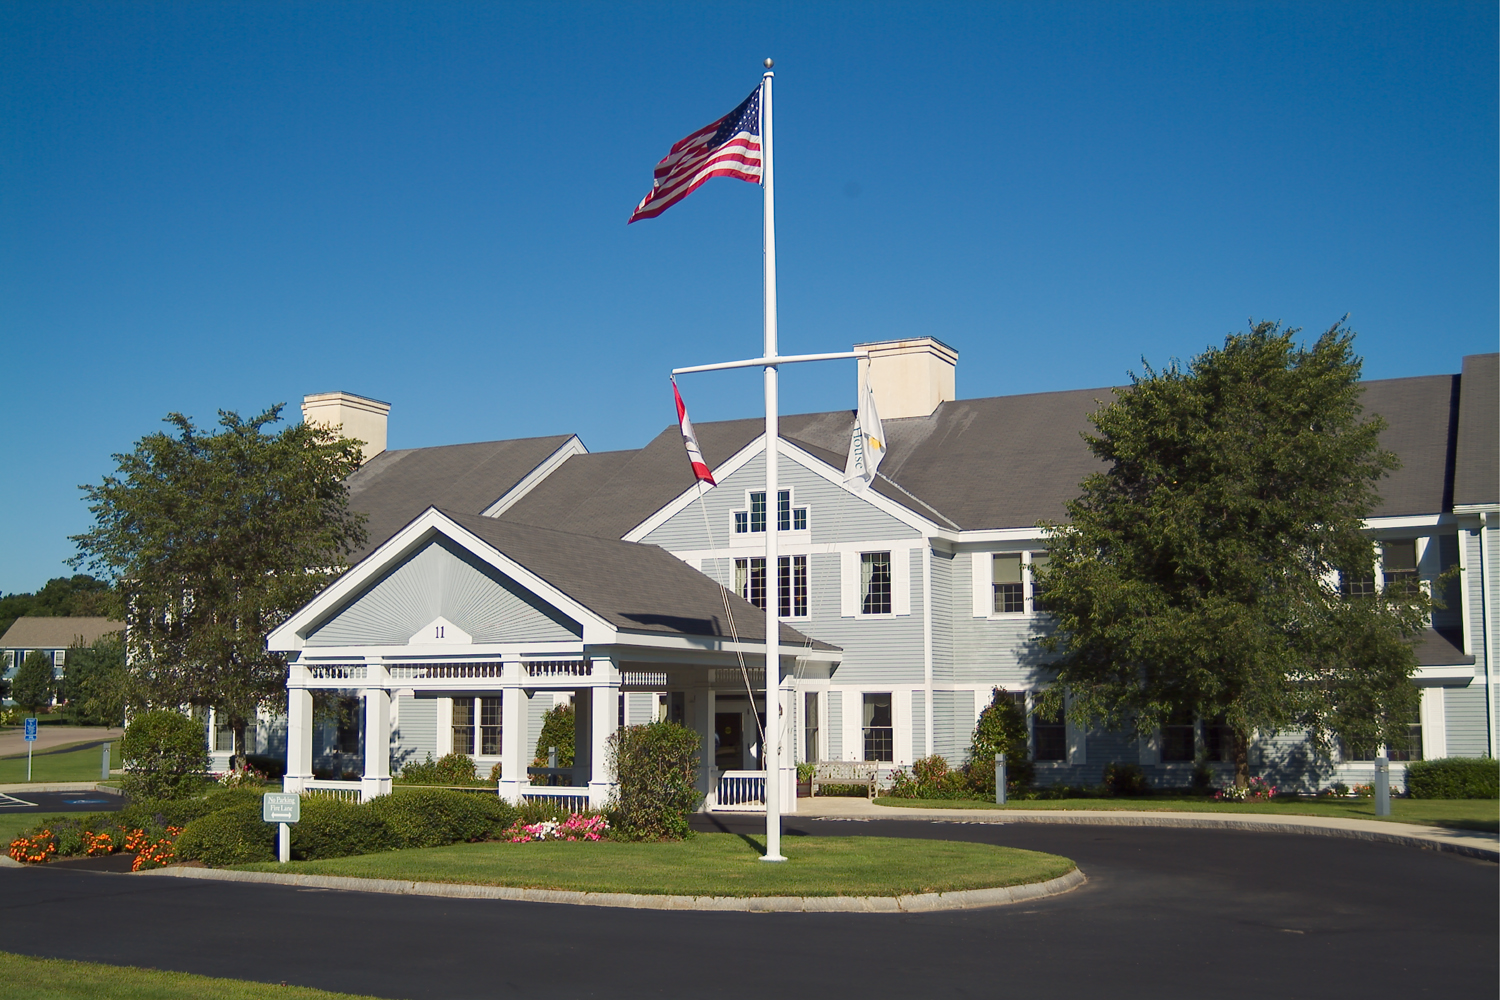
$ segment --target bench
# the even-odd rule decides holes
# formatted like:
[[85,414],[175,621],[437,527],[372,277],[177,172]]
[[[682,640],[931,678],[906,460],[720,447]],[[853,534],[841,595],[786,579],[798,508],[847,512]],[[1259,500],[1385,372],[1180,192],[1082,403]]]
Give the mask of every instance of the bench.
[[880,763],[872,761],[817,761],[810,785],[810,794],[815,797],[820,785],[864,785],[867,790],[867,796],[873,798],[879,778]]

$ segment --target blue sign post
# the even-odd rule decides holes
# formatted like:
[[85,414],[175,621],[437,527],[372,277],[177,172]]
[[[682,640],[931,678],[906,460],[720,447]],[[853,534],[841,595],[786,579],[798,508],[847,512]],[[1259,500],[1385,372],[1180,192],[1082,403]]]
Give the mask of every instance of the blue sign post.
[[24,739],[27,743],[28,751],[28,759],[27,778],[28,784],[32,779],[32,748],[38,734],[38,723],[36,717],[25,719]]

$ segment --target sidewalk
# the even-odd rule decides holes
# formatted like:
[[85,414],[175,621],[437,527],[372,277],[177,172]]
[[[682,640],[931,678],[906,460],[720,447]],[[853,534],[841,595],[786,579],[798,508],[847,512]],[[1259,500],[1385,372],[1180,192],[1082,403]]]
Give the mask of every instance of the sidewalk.
[[1379,841],[1456,853],[1492,861],[1500,861],[1500,841],[1495,836],[1406,823],[1294,815],[1274,816],[1180,812],[1101,810],[952,809],[878,806],[865,799],[849,797],[798,798],[797,812],[785,818],[866,821],[877,819],[999,824],[1022,823],[1246,830],[1256,832],[1294,833]]
[[[91,741],[118,742],[124,733],[120,727],[43,725],[38,728],[38,738],[32,746],[33,753],[39,753],[57,746]],[[0,730],[0,757],[22,755],[27,752],[27,745],[24,739],[24,727],[18,726]]]

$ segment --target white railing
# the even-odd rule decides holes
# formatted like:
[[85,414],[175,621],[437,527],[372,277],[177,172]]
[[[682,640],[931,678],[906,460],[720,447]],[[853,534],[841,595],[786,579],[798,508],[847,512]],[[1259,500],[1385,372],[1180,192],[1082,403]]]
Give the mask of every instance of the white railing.
[[362,680],[367,678],[367,667],[363,665],[339,664],[330,664],[326,665],[309,665],[307,669],[310,679],[315,681]]
[[639,671],[621,671],[621,688],[634,688],[646,690],[665,690],[668,684],[668,676],[666,672]]
[[711,809],[725,811],[765,811],[765,771],[722,771],[717,784],[716,802]]
[[589,787],[547,786],[524,786],[521,791],[522,797],[525,801],[553,802],[568,805],[577,810],[587,809],[589,805]]
[[451,662],[450,663],[402,664],[390,664],[387,668],[392,679],[405,681],[426,680],[478,679],[488,678],[497,679],[503,678],[503,662]]
[[532,677],[583,677],[590,676],[592,672],[592,663],[587,660],[535,660],[522,662],[528,675]]
[[747,672],[751,688],[759,695],[763,695],[765,686],[765,673],[764,668],[749,668],[743,672],[738,668],[714,668],[710,671],[712,676],[711,683],[715,688],[734,688],[736,693],[745,687],[745,676]]
[[326,797],[355,802],[361,801],[361,781],[351,781],[315,780],[305,781],[301,794],[305,797]]

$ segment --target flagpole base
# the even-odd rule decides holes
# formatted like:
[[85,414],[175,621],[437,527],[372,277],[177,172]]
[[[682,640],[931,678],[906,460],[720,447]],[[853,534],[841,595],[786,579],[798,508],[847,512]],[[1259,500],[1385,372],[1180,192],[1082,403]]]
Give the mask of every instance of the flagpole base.
[[763,862],[771,862],[775,863],[780,862],[784,862],[788,860],[785,856],[778,855],[774,856],[763,855],[759,860]]

